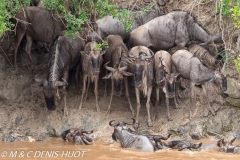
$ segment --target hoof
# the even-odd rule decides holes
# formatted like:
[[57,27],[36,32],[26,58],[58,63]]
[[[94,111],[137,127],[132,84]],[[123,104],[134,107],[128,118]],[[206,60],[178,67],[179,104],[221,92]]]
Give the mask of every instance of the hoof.
[[138,130],[139,126],[139,124],[137,123],[134,124],[134,129],[137,130]]
[[168,121],[172,121],[174,120],[170,117],[168,117]]
[[95,107],[97,108],[97,112],[100,112],[100,108],[99,107]]
[[111,113],[111,110],[109,108],[106,113],[106,115]]
[[80,111],[82,109],[82,105],[80,105],[79,108]]
[[153,127],[153,124],[152,123],[148,123],[148,127]]

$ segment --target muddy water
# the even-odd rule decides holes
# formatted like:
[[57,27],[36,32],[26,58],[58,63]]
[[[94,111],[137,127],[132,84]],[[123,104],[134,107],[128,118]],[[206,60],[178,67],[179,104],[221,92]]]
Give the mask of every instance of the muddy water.
[[[216,146],[216,141],[208,139],[209,140],[201,140],[204,144],[202,150],[193,152],[194,151],[186,150],[180,151],[168,149],[164,150],[160,150],[154,153],[145,152],[133,149],[122,149],[118,143],[110,144],[107,143],[102,139],[97,140],[93,145],[88,146],[84,146],[74,145],[70,143],[66,142],[59,138],[53,138],[48,140],[40,142],[0,142],[0,159],[8,160],[9,159],[20,160],[18,159],[31,160],[52,160],[59,159],[57,160],[86,159],[92,159],[90,160],[99,159],[107,160],[118,159],[124,159],[128,160],[137,159],[146,160],[150,159],[173,160],[171,159],[178,160],[186,160],[190,159],[199,160],[214,160],[225,159],[238,160],[240,159],[240,155],[236,155],[229,153],[223,153],[219,152]],[[240,141],[233,143],[236,145],[240,145]]]

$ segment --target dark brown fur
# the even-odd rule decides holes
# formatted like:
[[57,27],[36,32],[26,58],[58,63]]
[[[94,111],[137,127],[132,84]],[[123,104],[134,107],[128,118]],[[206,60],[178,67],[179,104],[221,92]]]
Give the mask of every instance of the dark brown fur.
[[162,51],[158,51],[154,56],[154,60],[155,68],[154,66],[155,72],[156,90],[156,105],[159,105],[159,91],[162,87],[164,94],[165,92],[166,98],[167,114],[168,120],[172,120],[171,116],[170,118],[169,107],[169,98],[174,98],[174,102],[177,109],[178,107],[178,105],[176,100],[175,91],[175,84],[178,74],[174,73],[172,73],[172,63],[171,56],[168,52],[164,51],[160,50]]
[[[135,123],[134,128],[137,129],[139,125],[139,112],[141,107],[140,100],[140,91],[143,91],[144,96],[147,96],[147,101],[146,105],[148,117],[148,126],[153,126],[150,114],[150,100],[152,91],[153,73],[153,56],[150,52],[148,48],[143,46],[136,46],[138,47],[133,47],[130,51],[129,55],[130,57],[129,61],[133,60],[134,61],[129,63],[131,63],[130,68],[131,66],[131,71],[134,73],[135,87],[136,98],[137,108],[136,122]],[[148,58],[142,58],[146,56]]]
[[94,91],[96,102],[96,107],[97,111],[101,111],[100,110],[98,103],[99,96],[98,91],[98,83],[99,79],[100,67],[102,63],[102,55],[105,54],[101,52],[95,49],[95,48],[97,44],[96,42],[90,42],[85,45],[84,50],[85,51],[81,52],[81,62],[83,77],[83,86],[80,104],[79,107],[79,109],[81,109],[83,104],[83,100],[86,100],[87,98],[88,90],[90,82],[90,81],[94,82]]
[[[108,66],[106,66],[106,76],[102,78],[105,79],[105,97],[107,94],[107,79],[111,78],[112,86],[110,102],[108,108],[108,112],[106,113],[110,113],[111,107],[112,98],[115,91],[115,95],[120,96],[121,96],[122,92],[122,80],[124,79],[126,94],[129,103],[129,107],[132,113],[133,114],[134,114],[134,110],[133,110],[132,106],[128,89],[128,81],[127,76],[130,76],[134,74],[125,71],[127,68],[126,59],[128,56],[128,50],[121,37],[117,35],[108,35],[105,40],[109,43],[108,44],[109,48],[107,49],[105,54],[104,55],[104,60],[105,62],[109,62]],[[112,71],[108,74],[108,70]]]
[[44,9],[39,7],[32,6],[30,6],[23,9],[19,10],[15,17],[20,20],[15,19],[16,27],[16,37],[14,55],[14,66],[17,67],[17,53],[19,45],[24,35],[26,34],[27,41],[26,46],[26,52],[28,55],[32,63],[34,64],[33,57],[32,59],[31,51],[32,41],[35,40],[45,43],[50,44],[52,44],[53,40],[59,35],[62,35],[62,31],[65,30],[65,26],[62,21],[62,20],[55,17],[53,17],[53,15],[50,10],[49,12]]

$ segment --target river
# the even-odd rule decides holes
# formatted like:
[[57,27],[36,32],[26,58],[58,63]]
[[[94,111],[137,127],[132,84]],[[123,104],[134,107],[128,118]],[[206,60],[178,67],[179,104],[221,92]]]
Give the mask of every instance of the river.
[[[154,159],[169,160],[183,160],[216,160],[225,159],[238,160],[240,159],[240,155],[236,155],[231,153],[223,153],[218,151],[218,147],[216,145],[216,140],[210,139],[199,140],[203,143],[203,149],[200,151],[194,151],[187,150],[179,151],[170,149],[162,150],[157,151],[153,153],[145,152],[134,149],[122,149],[119,143],[110,144],[106,142],[103,138],[95,141],[93,145],[83,146],[79,145],[75,145],[71,143],[65,142],[60,138],[51,138],[45,141],[33,142],[0,142],[0,159],[7,160],[11,159],[18,160],[55,160],[55,159],[60,160],[85,159],[89,159],[93,160],[97,159],[106,160],[118,159],[135,160],[135,159],[142,160]],[[235,141],[234,144],[236,145],[240,145],[240,141]]]

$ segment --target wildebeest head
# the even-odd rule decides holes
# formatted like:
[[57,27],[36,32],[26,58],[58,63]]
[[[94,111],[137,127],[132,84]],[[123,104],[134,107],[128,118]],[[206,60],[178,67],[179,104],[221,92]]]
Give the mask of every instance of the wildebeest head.
[[41,86],[43,86],[43,90],[44,96],[46,103],[47,108],[50,110],[54,110],[56,109],[55,100],[56,93],[58,89],[59,86],[66,86],[67,84],[66,82],[58,81],[49,81],[44,79],[40,79],[36,78],[37,76],[36,74],[34,80],[41,83]]
[[[166,72],[166,67],[163,63],[163,58],[159,58],[159,62],[161,63],[157,64],[155,64],[156,73],[155,77],[155,81],[157,85],[161,85],[162,83],[163,81],[164,83],[164,79]],[[156,61],[154,62],[156,63]]]
[[167,73],[164,78],[165,84],[166,89],[165,87],[165,89],[167,94],[169,95],[166,95],[170,98],[173,98],[175,95],[175,85],[176,79],[179,74],[180,73],[173,73],[169,74]]
[[226,91],[227,89],[227,80],[225,76],[221,73],[220,68],[219,71],[215,71],[214,80],[215,84],[223,90],[221,91]]
[[83,129],[76,128],[72,128],[62,132],[61,135],[62,139],[67,141],[70,142],[74,142],[76,144],[87,145],[92,144],[93,140],[84,134],[89,134],[93,133],[93,131],[89,131],[89,132]]
[[234,137],[232,140],[228,141],[227,141],[223,139],[218,140],[217,142],[217,146],[220,147],[220,151],[224,152],[227,151],[227,148],[232,146],[232,144],[236,139],[238,137]]
[[[134,67],[134,72],[135,86],[136,88],[140,88],[143,87],[144,83],[147,83],[143,81],[147,78],[146,75],[148,73],[144,73],[146,72],[148,71],[146,71],[144,72],[144,67],[145,69],[145,64],[148,63],[150,63],[146,61],[154,56],[145,56],[148,54],[141,52],[140,51],[139,56],[133,57],[130,56],[130,58],[129,62],[132,63],[133,63]],[[150,62],[151,64],[151,59]],[[135,62],[132,62],[133,61]]]
[[135,123],[135,119],[132,118],[133,122],[120,122],[113,120],[109,122],[109,125],[113,127],[114,127],[114,132],[112,133],[112,137],[115,141],[120,140],[120,141],[122,140],[122,136],[125,136],[121,134],[123,134],[123,131],[127,131],[131,133],[133,132],[131,129],[126,126],[127,125],[131,125]]
[[100,73],[100,67],[102,63],[103,59],[102,57],[105,52],[106,51],[101,51],[96,49],[97,43],[95,42],[90,42],[85,45],[84,51],[80,52],[83,53],[81,54],[85,56],[85,60],[84,60],[87,65],[91,65],[89,67],[93,68],[92,69],[92,74],[94,74],[95,75]]
[[106,65],[110,62],[108,62],[104,65],[107,70],[112,71],[104,77],[103,78],[103,79],[107,79],[111,78],[113,82],[115,91],[115,95],[117,96],[121,96],[122,92],[122,81],[124,77],[122,76],[132,76],[133,74],[129,72],[126,72],[127,66],[122,67],[121,68],[119,63],[118,63],[113,67],[115,68],[109,67]]

